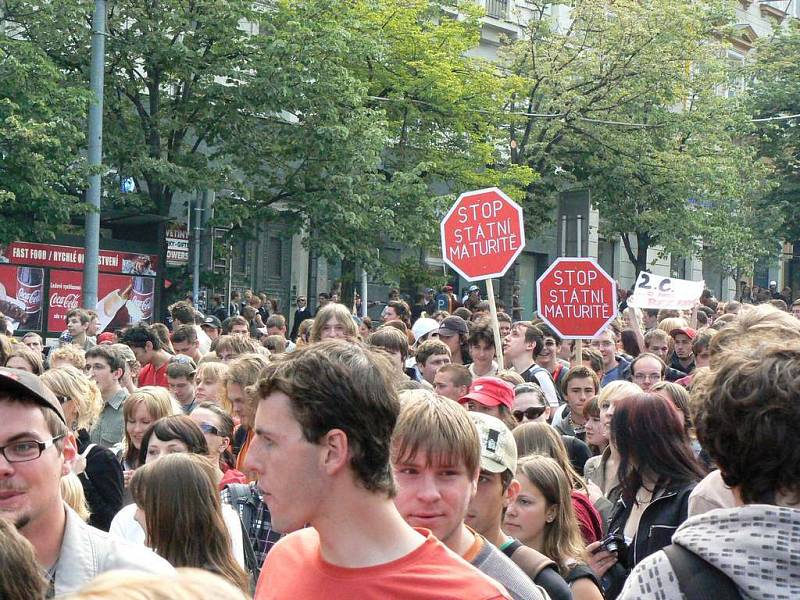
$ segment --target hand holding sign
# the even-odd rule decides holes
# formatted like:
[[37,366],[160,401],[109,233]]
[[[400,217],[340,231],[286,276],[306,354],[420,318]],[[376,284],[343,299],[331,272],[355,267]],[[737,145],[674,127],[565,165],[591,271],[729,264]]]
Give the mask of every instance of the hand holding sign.
[[663,308],[685,310],[691,310],[698,300],[705,286],[704,281],[697,282],[659,276],[650,273],[642,272],[638,276],[633,295],[628,300],[628,305],[643,309],[650,308]]

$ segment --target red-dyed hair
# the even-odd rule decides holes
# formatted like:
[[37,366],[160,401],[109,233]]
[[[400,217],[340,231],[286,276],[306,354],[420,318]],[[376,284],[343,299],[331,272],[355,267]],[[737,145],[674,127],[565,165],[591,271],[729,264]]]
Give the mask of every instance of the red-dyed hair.
[[658,394],[640,393],[622,398],[616,402],[611,425],[611,438],[620,454],[619,476],[624,500],[628,503],[632,502],[637,491],[642,484],[642,472],[657,477],[657,487],[685,484],[702,479],[706,472],[694,455],[682,420],[672,402]]

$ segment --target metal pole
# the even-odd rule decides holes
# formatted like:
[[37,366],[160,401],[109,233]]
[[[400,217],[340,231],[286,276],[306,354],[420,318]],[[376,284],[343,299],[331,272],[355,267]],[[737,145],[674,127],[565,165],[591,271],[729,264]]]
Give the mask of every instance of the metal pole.
[[562,218],[561,229],[562,229],[561,252],[562,257],[566,256],[567,240],[567,216],[563,214]]
[[582,215],[578,214],[576,218],[577,218],[577,248],[576,257],[582,257]]
[[[193,301],[196,308],[198,305],[200,293],[200,258],[201,234],[203,229],[201,225],[203,209],[199,197],[195,204],[194,245],[193,268]],[[208,192],[207,190],[203,192],[204,199],[207,196]]]
[[[102,142],[104,78],[104,54],[106,19],[106,0],[95,0],[92,28],[91,62],[90,73],[90,85],[94,96],[89,108],[88,139],[88,167],[98,170],[102,162]],[[101,174],[97,172],[89,176],[89,185],[86,196],[87,202],[90,206],[85,219],[85,251],[83,277],[83,306],[88,309],[96,309],[97,302],[101,195],[102,187]]]
[[367,271],[362,268],[361,275],[361,317],[367,316],[368,308],[368,280]]

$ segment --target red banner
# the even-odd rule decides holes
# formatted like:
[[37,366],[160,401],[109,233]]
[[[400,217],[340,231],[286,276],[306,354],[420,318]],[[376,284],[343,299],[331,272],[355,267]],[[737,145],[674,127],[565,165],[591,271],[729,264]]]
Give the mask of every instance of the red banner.
[[44,270],[41,268],[21,267],[6,265],[0,265],[0,312],[11,321],[10,325],[15,330],[40,330],[42,322],[42,309]]
[[[111,330],[142,321],[152,322],[155,278],[147,277],[101,274],[98,279],[98,302],[96,308],[100,323],[99,331]],[[60,333],[66,329],[66,316],[69,311],[82,305],[82,273],[75,271],[51,270],[48,294],[49,306],[47,331]]]
[[[67,269],[82,270],[84,263],[84,249],[79,247],[27,242],[13,242],[4,248],[0,246],[0,263],[4,262],[17,265],[29,265]],[[99,255],[98,267],[100,272],[153,276],[157,267],[157,256],[153,255],[107,250],[100,250]]]

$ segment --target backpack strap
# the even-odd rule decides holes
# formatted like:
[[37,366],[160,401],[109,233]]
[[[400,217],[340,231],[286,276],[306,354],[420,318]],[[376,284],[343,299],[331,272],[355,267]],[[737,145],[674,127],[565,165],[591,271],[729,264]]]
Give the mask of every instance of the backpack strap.
[[249,502],[252,497],[252,491],[249,484],[232,483],[225,486],[230,494],[231,504],[239,513],[243,526],[248,533],[252,526],[254,514],[253,505]]
[[737,587],[731,579],[721,571],[694,553],[677,544],[673,543],[663,549],[676,575],[681,592],[686,600],[738,600],[742,599]]
[[547,567],[555,567],[556,563],[547,557],[537,551],[522,544],[515,539],[512,543],[504,547],[502,551],[524,572],[529,576],[532,581]]

